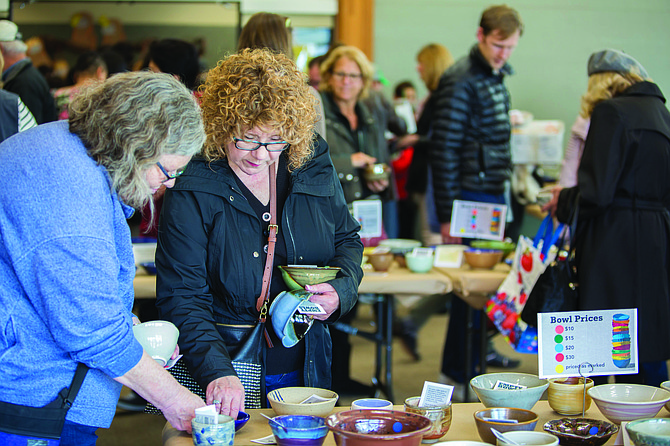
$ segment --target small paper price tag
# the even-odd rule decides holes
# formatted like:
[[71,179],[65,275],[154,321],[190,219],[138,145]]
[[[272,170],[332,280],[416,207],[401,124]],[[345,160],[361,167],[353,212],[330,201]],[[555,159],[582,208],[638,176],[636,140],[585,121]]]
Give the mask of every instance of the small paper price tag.
[[277,444],[276,440],[274,436],[275,435],[269,434],[271,435],[257,439],[253,439],[249,441],[260,444],[268,445]]
[[516,390],[525,389],[528,387],[523,385],[518,384],[510,383],[498,380],[495,384],[493,388],[495,390]]
[[306,300],[303,300],[299,305],[297,309],[301,314],[310,315],[315,315],[326,314],[326,312],[320,304]]
[[300,404],[311,404],[325,402],[333,399],[331,398],[327,398],[321,397],[315,394],[313,394],[307,398],[299,403]]
[[419,407],[434,406],[443,406],[449,404],[452,397],[454,386],[425,381],[419,402]]
[[174,359],[169,359],[167,363],[164,367],[165,369],[169,369],[174,366],[183,355],[177,355],[179,356]]
[[412,253],[416,256],[420,256],[427,257],[432,256],[433,252],[433,248],[426,248],[418,247],[413,249]]
[[211,405],[195,409],[195,415],[196,422],[207,424],[218,424],[218,413],[216,409],[215,405]]

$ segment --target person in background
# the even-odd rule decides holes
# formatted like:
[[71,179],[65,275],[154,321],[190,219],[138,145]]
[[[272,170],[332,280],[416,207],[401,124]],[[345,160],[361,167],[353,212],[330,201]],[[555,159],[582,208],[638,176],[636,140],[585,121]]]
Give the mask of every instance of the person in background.
[[152,71],[172,74],[180,80],[189,90],[193,91],[196,86],[196,81],[200,71],[200,67],[198,53],[196,48],[192,43],[177,39],[162,39],[151,43],[147,54],[144,61],[144,65]]
[[172,321],[181,330],[180,345],[187,366],[194,378],[206,391],[207,402],[220,401],[219,411],[234,417],[245,407],[246,392],[231,363],[234,346],[226,345],[223,339],[229,325],[253,326],[260,316],[255,304],[261,291],[268,239],[270,169],[276,169],[277,238],[270,289],[271,300],[287,288],[276,266],[292,264],[342,267],[335,279],[325,283],[306,286],[310,299],[323,307],[326,313],[317,317],[304,339],[291,347],[285,346],[268,323],[267,328],[273,347],[263,341],[264,395],[275,388],[290,386],[331,387],[331,341],[326,322],[332,322],[350,310],[356,302],[358,286],[362,278],[361,264],[363,247],[358,234],[360,226],[350,214],[325,142],[314,133],[315,101],[303,75],[293,61],[283,54],[265,49],[246,49],[225,59],[209,72],[201,100],[207,138],[201,157],[195,157],[173,189],[166,194],[158,233],[157,266],[157,302],[162,318]]
[[68,118],[68,106],[73,96],[84,86],[90,82],[103,81],[107,78],[107,69],[105,61],[99,53],[91,51],[81,54],[70,71],[70,86],[57,89],[53,93],[54,98],[58,111],[58,119],[63,120]]
[[[590,83],[600,83],[608,93],[593,101],[586,110],[591,117],[590,126],[577,176],[577,185],[567,188],[558,185],[553,191],[553,199],[542,209],[551,212],[562,222],[567,222],[574,207],[578,206],[577,230],[573,237],[579,286],[578,310],[622,309],[637,308],[637,339],[639,374],[616,375],[616,382],[643,384],[657,387],[668,378],[667,361],[670,357],[670,272],[668,268],[668,255],[670,248],[670,118],[665,99],[658,86],[651,82],[645,68],[632,57],[618,50],[606,49],[590,55],[587,67]],[[597,384],[605,384],[608,377],[593,377]]]
[[190,431],[190,422],[204,402],[181,385],[144,351],[133,335],[133,282],[135,267],[127,217],[147,203],[152,193],[163,185],[170,187],[194,153],[201,149],[205,136],[200,110],[190,92],[171,76],[146,72],[124,73],[81,90],[70,105],[70,120],[44,124],[0,143],[0,233],[4,241],[0,248],[0,317],[3,328],[0,332],[0,400],[39,408],[53,401],[62,388],[69,386],[79,362],[90,368],[67,417],[60,446],[95,445],[97,429],[110,427],[122,385],[128,386],[161,409],[169,422],[178,429]]
[[46,80],[42,74],[35,68],[26,54],[27,46],[21,39],[21,35],[16,24],[8,20],[0,20],[0,49],[5,63],[2,78],[4,89],[18,95],[31,112],[38,124],[55,121],[57,117],[55,103]]
[[[292,42],[292,34],[290,26],[290,19],[273,13],[260,12],[255,14],[247,21],[240,34],[237,50],[266,48],[274,52],[283,54],[294,61]],[[317,90],[312,86],[310,92],[316,100],[316,109],[318,121],[316,122],[315,131],[325,140],[327,140],[323,103],[321,96]]]
[[414,84],[410,81],[405,80],[397,84],[394,90],[394,100],[407,100],[412,106],[416,112],[417,98],[417,93]]
[[311,59],[308,64],[308,72],[309,84],[314,88],[318,89],[321,81],[321,74],[320,67],[321,63],[325,60],[325,55],[321,55]]
[[[523,31],[523,24],[517,11],[504,4],[487,8],[482,14],[477,32],[477,41],[468,55],[460,59],[443,74],[435,91],[431,128],[432,133],[429,159],[435,203],[443,244],[461,243],[461,238],[450,236],[450,222],[453,203],[455,199],[492,203],[505,203],[504,191],[511,174],[511,155],[510,146],[511,126],[509,116],[510,98],[503,79],[513,71],[507,62],[517,45]],[[474,377],[476,364],[464,365],[467,304],[460,299],[452,299],[451,315],[444,349],[440,380],[444,383],[456,385],[455,396],[462,395],[461,388],[467,385],[464,381],[466,367],[472,367],[469,374]],[[480,342],[475,338],[473,356],[478,359]],[[474,320],[480,321],[479,315],[475,315]]]
[[[29,129],[37,125],[36,121],[26,106],[21,100],[19,96],[2,89],[2,83],[0,80],[0,142],[15,134]],[[0,52],[0,73],[4,65],[4,61]]]

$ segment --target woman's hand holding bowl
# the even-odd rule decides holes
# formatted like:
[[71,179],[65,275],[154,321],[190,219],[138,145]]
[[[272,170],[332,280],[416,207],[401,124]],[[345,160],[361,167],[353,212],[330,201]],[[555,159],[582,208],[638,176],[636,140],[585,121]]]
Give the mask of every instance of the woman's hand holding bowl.
[[206,401],[208,405],[215,404],[220,414],[228,415],[237,420],[238,412],[244,410],[245,396],[244,389],[240,380],[237,376],[225,376],[216,379],[208,384],[206,391]]
[[321,320],[325,320],[332,315],[333,312],[337,310],[340,304],[339,296],[332,285],[325,283],[318,284],[310,285],[305,286],[305,290],[313,294],[309,299],[311,302],[318,303],[327,313],[319,315],[313,315],[314,319]]

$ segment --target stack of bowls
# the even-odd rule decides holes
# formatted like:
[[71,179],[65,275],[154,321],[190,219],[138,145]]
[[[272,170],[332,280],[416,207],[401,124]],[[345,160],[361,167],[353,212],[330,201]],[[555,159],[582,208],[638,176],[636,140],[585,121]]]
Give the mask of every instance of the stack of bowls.
[[629,330],[630,316],[621,313],[613,315],[612,326],[612,359],[615,366],[619,368],[625,368],[629,365],[631,357],[630,349],[631,341]]

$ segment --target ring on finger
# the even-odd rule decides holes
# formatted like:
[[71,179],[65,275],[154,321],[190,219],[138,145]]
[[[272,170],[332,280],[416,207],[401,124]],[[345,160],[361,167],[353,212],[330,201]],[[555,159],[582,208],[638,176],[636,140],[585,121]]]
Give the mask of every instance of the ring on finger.
[[213,400],[213,404],[221,404],[221,400]]

